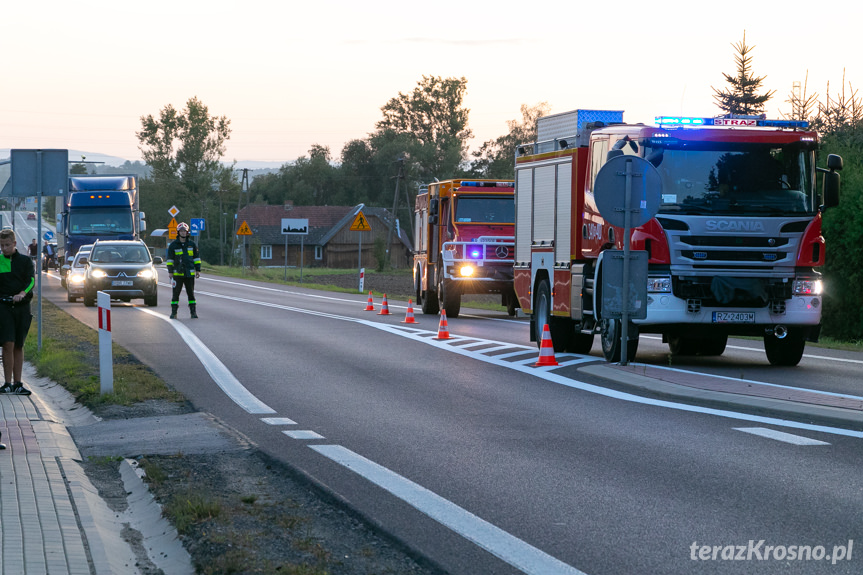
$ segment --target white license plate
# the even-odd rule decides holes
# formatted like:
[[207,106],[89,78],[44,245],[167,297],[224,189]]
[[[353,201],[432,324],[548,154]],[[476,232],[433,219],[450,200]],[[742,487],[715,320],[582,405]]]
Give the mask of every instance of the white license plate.
[[112,286],[132,286],[134,285],[132,280],[116,280],[112,281]]
[[755,312],[713,312],[712,317],[712,323],[755,323]]

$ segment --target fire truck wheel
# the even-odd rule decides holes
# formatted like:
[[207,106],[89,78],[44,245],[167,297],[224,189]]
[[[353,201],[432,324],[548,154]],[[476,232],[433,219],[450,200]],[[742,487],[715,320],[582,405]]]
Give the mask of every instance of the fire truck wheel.
[[427,315],[433,315],[439,312],[437,293],[432,290],[426,290],[421,292],[421,296],[418,298],[422,312]]
[[789,329],[787,334],[784,338],[780,339],[772,335],[764,335],[764,344],[767,357],[771,365],[780,366],[796,366],[802,358],[805,346],[805,338],[803,333],[799,330]]
[[442,280],[438,287],[438,299],[439,307],[446,310],[447,318],[457,318],[460,312],[461,302],[461,295],[456,287],[450,286],[446,280]]
[[[602,350],[606,361],[611,362],[617,362],[621,361],[622,346],[621,345],[621,328],[622,322],[618,319],[604,319],[600,321],[600,331]],[[627,353],[627,361],[633,361],[637,352],[638,342],[637,327],[630,323],[628,330]]]

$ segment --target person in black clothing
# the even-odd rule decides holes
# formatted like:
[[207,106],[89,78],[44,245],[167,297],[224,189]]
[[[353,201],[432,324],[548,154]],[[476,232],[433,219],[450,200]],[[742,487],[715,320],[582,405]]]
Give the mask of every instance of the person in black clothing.
[[38,255],[38,244],[36,238],[33,238],[31,244],[28,245],[28,249],[29,255],[35,262],[35,259]]
[[0,342],[3,352],[3,368],[5,383],[0,389],[0,393],[8,393],[22,395],[30,395],[30,391],[26,389],[21,381],[24,359],[23,348],[32,319],[30,308],[35,282],[35,271],[31,259],[17,251],[14,231],[10,229],[0,230],[0,307]]
[[200,277],[201,261],[196,244],[189,236],[190,232],[188,224],[180,223],[177,227],[177,238],[167,248],[166,266],[172,281],[173,291],[171,303],[172,310],[170,318],[176,319],[179,306],[179,300],[183,287],[185,286],[189,305],[191,318],[197,318],[194,288],[195,279]]

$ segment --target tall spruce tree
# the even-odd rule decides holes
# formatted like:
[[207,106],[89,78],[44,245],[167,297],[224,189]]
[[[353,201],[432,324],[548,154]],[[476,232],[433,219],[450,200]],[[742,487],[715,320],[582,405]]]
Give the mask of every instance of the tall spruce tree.
[[773,95],[775,91],[758,94],[757,92],[766,76],[757,77],[753,75],[751,67],[752,61],[751,53],[754,47],[746,45],[744,32],[743,41],[732,45],[737,51],[735,58],[738,72],[734,76],[724,73],[725,80],[730,86],[722,91],[711,86],[718,107],[725,113],[739,115],[755,115],[763,113],[765,104]]

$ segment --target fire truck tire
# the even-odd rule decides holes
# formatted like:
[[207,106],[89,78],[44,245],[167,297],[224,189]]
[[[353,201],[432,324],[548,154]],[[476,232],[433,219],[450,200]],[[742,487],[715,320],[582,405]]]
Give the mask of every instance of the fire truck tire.
[[799,330],[793,329],[789,329],[787,335],[782,340],[772,335],[764,335],[764,344],[767,357],[771,365],[778,366],[795,366],[801,361],[805,346],[805,338],[803,333]]
[[[606,360],[613,363],[621,361],[622,348],[620,339],[620,334],[622,322],[618,319],[604,319],[600,321],[600,335],[603,354]],[[637,352],[638,342],[637,327],[630,323],[628,331],[629,336],[627,343],[627,361],[633,361]],[[637,335],[632,336],[633,332]]]
[[456,318],[459,316],[461,304],[461,295],[456,288],[448,284],[447,280],[442,280],[438,288],[438,299],[439,307],[446,311],[447,318]]
[[418,298],[422,312],[427,315],[431,315],[438,314],[439,311],[437,293],[432,290],[421,291],[421,294]]
[[570,321],[560,321],[560,318],[554,318],[551,314],[551,293],[548,280],[543,278],[537,285],[535,292],[533,323],[536,332],[535,337],[537,346],[541,348],[542,337],[545,325],[548,323],[554,352],[558,353],[566,351],[567,345],[571,336],[573,328]]

